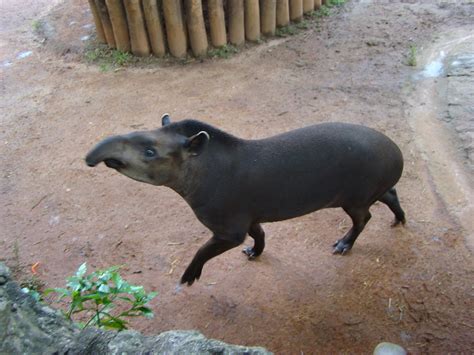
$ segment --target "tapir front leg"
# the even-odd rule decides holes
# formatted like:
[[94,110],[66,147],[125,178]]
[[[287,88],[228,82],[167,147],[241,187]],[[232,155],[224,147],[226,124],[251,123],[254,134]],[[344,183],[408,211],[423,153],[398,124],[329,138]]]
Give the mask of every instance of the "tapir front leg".
[[227,237],[220,237],[215,234],[212,238],[201,247],[196,254],[184,273],[181,279],[181,284],[186,283],[190,286],[197,280],[200,278],[204,264],[212,258],[219,255],[228,250],[238,246],[238,245],[242,244],[245,238],[245,234],[234,235]]

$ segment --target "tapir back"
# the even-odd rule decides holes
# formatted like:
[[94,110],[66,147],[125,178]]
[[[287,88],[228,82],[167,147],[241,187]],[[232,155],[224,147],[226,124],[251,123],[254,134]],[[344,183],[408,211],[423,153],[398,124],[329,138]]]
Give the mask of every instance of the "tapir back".
[[[302,215],[322,208],[361,205],[370,205],[398,182],[403,168],[403,160],[400,150],[389,138],[374,130],[362,126],[340,123],[327,123],[296,130],[266,139],[245,142],[240,148],[240,162],[231,180],[226,182],[227,198],[236,198],[236,204],[246,208],[262,222],[266,222],[286,219]],[[236,193],[229,194],[230,189]]]

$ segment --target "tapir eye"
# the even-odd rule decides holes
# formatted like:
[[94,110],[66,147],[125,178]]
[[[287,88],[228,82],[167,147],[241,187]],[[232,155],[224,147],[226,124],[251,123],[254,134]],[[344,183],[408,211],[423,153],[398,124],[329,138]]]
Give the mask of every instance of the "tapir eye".
[[144,153],[147,158],[151,158],[156,156],[156,150],[152,148],[147,148]]

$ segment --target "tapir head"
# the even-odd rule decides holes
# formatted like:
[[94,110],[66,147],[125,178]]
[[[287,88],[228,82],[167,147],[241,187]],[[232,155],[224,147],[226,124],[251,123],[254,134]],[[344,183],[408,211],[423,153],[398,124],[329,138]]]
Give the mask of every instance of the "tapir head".
[[87,155],[85,160],[88,166],[94,167],[103,161],[107,167],[112,168],[125,175],[135,180],[155,185],[166,185],[172,183],[179,178],[183,164],[197,156],[204,150],[209,139],[209,133],[202,131],[190,137],[173,131],[172,127],[167,127],[170,123],[170,116],[166,114],[162,117],[162,128],[150,131],[134,132],[129,134],[109,137],[96,145]]

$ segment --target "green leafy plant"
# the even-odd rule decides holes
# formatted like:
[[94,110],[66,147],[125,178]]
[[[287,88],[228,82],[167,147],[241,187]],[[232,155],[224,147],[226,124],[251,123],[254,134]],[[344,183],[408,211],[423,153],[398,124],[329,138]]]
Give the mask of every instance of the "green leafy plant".
[[[86,322],[79,324],[85,327],[93,325],[109,329],[114,329],[119,331],[127,329],[128,322],[123,318],[130,317],[136,317],[143,316],[149,318],[153,318],[153,311],[146,305],[158,294],[155,292],[146,293],[143,287],[130,284],[123,279],[118,272],[119,266],[115,266],[104,270],[98,270],[86,275],[87,269],[86,263],[84,263],[78,269],[74,276],[68,278],[66,288],[53,288],[45,291],[45,295],[53,292],[59,294],[59,299],[70,298],[69,308],[65,313],[66,317],[72,320],[73,315],[80,313],[87,314],[89,318]],[[121,311],[111,312],[120,305]]]

